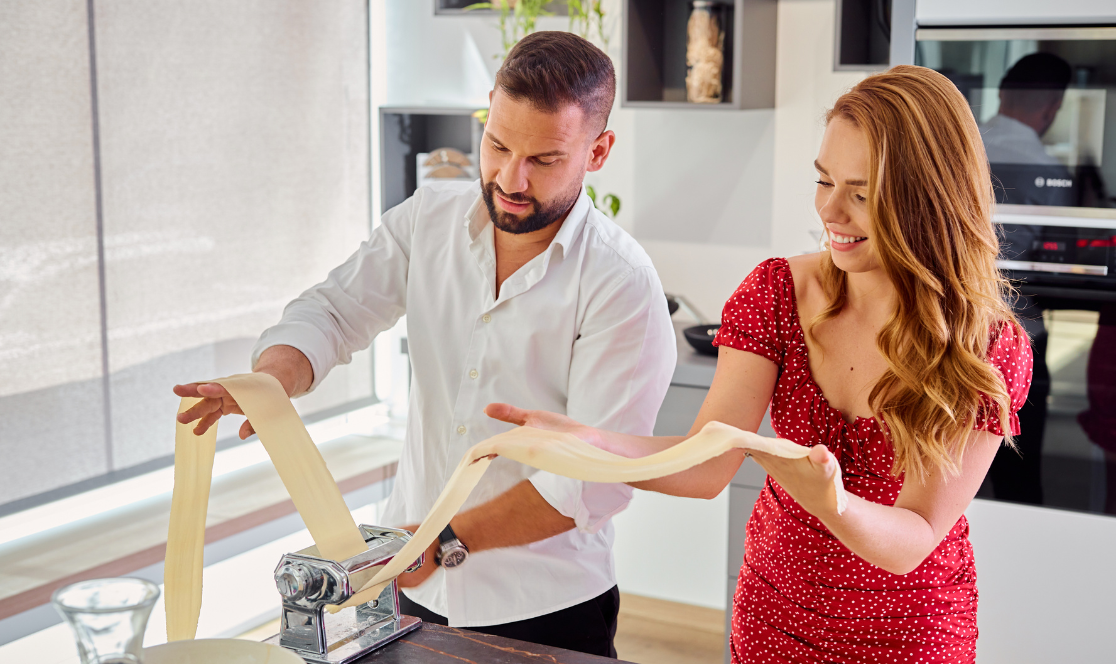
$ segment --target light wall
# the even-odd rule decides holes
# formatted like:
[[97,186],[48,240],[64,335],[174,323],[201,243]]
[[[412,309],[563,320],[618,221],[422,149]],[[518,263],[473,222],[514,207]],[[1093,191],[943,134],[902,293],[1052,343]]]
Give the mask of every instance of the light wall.
[[[772,256],[789,256],[817,249],[817,240],[809,232],[821,228],[812,205],[816,176],[812,164],[821,140],[824,110],[844,91],[862,78],[863,73],[833,72],[832,63],[835,5],[831,0],[779,0],[775,110],[722,112],[727,117],[712,124],[712,110],[692,117],[690,111],[660,112],[678,129],[694,134],[695,154],[689,158],[687,182],[710,182],[708,186],[683,187],[669,193],[694,206],[690,220],[676,214],[678,226],[702,223],[701,219],[714,219],[718,230],[703,242],[658,239],[641,229],[646,224],[658,227],[667,223],[652,197],[636,187],[635,235],[651,256],[667,291],[688,296],[708,318],[719,320],[722,305],[757,263]],[[635,140],[644,154],[653,153],[663,141],[652,128],[662,123],[635,110],[624,113],[637,116]],[[637,160],[636,183],[663,179],[662,171],[674,168],[673,159]],[[699,135],[711,128],[718,130],[714,140]],[[727,231],[734,218],[740,229]]]

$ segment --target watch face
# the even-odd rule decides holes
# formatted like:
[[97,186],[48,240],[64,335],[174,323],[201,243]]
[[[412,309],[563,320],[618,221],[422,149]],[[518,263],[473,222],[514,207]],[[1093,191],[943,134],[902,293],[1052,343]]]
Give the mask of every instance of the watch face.
[[466,551],[460,548],[455,548],[443,554],[442,561],[442,566],[448,568],[452,568],[462,564],[465,560],[467,555]]

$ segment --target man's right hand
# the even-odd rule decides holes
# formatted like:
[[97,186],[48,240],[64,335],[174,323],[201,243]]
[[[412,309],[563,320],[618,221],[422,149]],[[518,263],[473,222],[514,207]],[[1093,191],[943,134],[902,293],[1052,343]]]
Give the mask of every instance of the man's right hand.
[[[224,387],[216,383],[193,383],[174,386],[173,391],[178,397],[188,397],[201,398],[202,400],[189,409],[177,415],[178,422],[185,424],[200,420],[193,430],[195,435],[203,435],[222,415],[233,414],[243,414],[235,400]],[[246,420],[240,428],[239,437],[245,439],[254,434],[254,427]]]
[[[191,383],[183,385],[177,385],[172,389],[177,396],[199,398],[203,400],[177,416],[177,421],[184,424],[199,420],[193,431],[195,435],[202,435],[224,414],[244,414],[233,397],[218,383]],[[302,352],[290,346],[279,345],[267,348],[261,355],[253,371],[272,375],[278,380],[289,397],[297,396],[307,391],[313,383],[313,369],[309,361]],[[245,440],[256,432],[249,421],[245,421],[240,428],[239,437]]]

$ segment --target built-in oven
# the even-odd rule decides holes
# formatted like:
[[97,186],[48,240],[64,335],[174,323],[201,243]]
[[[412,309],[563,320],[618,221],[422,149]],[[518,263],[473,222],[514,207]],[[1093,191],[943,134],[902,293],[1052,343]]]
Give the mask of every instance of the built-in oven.
[[1015,441],[1019,450],[1001,449],[980,496],[1116,515],[1116,27],[919,25],[915,32],[914,63],[938,70],[950,78],[967,98],[981,129],[998,199],[996,221],[1002,232],[1003,252],[999,266],[1020,290],[1016,309],[1032,337],[1035,351],[1034,380],[1028,402],[1020,413],[1022,433]]

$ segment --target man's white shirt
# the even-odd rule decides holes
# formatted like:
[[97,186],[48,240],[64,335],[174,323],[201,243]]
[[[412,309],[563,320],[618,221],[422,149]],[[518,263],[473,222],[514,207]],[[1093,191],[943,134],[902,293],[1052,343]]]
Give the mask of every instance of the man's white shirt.
[[981,125],[980,130],[988,159],[990,163],[1041,165],[1057,166],[1061,164],[1057,158],[1048,154],[1038,133],[1031,127],[1013,118],[997,114]]
[[[639,435],[650,435],[675,366],[676,344],[662,288],[648,256],[630,236],[594,208],[584,190],[549,247],[505,280],[496,299],[494,232],[477,183],[441,183],[418,190],[413,197],[385,213],[369,239],[348,260],[286,307],[280,323],[264,332],[253,351],[253,366],[264,348],[279,344],[297,347],[311,361],[315,387],[335,364],[344,363],[405,314],[412,376],[406,439],[392,493],[379,525],[399,526],[421,522],[466,451],[478,442],[513,427],[485,416],[482,409],[492,401],[563,413],[587,425]],[[627,485],[580,482],[497,457],[462,509],[486,503],[527,478],[553,508],[576,522],[574,530],[528,545],[472,553],[461,567],[448,571],[440,568],[421,586],[404,591],[411,599],[462,627],[507,623],[550,613],[592,599],[615,585],[610,517],[626,508],[633,492]]]

